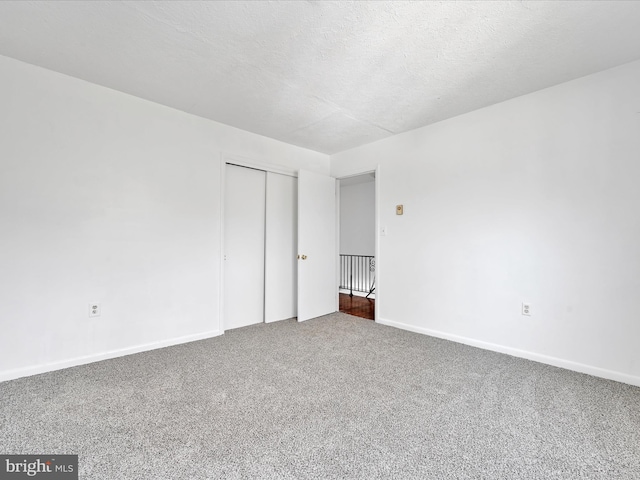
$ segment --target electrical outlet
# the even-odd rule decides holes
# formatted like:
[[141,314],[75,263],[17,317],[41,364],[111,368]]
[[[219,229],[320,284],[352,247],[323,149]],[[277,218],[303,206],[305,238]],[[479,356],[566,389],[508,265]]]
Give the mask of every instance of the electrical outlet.
[[527,303],[522,303],[522,315],[529,316],[531,316],[532,313],[531,304]]
[[95,317],[100,316],[101,311],[101,307],[99,303],[93,303],[89,304],[89,317]]

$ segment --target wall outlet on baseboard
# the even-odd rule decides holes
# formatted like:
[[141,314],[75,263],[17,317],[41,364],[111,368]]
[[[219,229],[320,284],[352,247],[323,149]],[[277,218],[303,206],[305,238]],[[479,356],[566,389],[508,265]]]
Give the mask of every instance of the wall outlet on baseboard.
[[89,306],[89,317],[95,317],[100,316],[101,311],[101,307],[99,303],[90,303]]
[[522,315],[529,316],[531,316],[532,308],[531,310],[531,305],[532,304],[524,302],[526,303],[522,303]]

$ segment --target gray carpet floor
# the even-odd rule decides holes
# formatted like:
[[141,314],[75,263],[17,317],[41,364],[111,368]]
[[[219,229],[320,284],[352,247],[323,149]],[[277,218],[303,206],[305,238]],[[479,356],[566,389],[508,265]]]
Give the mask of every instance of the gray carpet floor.
[[99,479],[320,478],[475,479],[640,479],[640,388],[396,329],[338,313],[299,324],[293,320],[252,326],[227,332],[224,336],[6,382],[0,384],[0,454],[79,454],[80,478]]

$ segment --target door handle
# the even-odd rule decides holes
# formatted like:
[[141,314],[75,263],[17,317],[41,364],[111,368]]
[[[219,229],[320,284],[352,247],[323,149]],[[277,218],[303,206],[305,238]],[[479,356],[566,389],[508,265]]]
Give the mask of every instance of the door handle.
[[307,258],[307,256],[305,255],[300,255],[300,254],[296,257],[299,259],[306,260]]

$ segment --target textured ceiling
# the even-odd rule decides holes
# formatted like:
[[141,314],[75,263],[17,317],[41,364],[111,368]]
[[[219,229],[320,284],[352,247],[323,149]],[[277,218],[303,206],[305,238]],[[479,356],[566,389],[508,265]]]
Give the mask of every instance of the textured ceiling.
[[433,2],[220,2],[127,2],[1,1],[0,6],[0,54],[11,57],[266,136],[325,153],[341,151],[640,58],[640,2],[593,1]]

